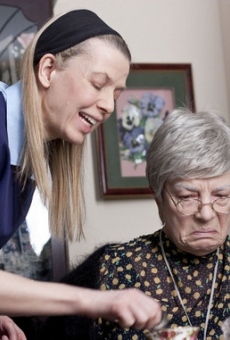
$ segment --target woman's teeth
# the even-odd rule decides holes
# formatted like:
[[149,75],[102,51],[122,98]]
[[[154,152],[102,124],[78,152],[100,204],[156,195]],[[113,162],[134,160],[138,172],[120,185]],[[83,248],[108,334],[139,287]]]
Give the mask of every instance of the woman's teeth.
[[87,115],[81,112],[80,112],[79,116],[82,122],[85,124],[89,126],[92,126],[96,124],[96,120],[91,117],[90,117]]

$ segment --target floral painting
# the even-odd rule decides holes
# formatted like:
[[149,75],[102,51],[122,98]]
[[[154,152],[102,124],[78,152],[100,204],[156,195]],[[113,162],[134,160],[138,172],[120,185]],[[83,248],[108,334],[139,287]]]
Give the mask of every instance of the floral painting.
[[173,89],[150,89],[139,89],[125,90],[120,97],[117,103],[117,127],[118,131],[121,173],[122,176],[144,176],[145,170],[146,153],[150,143],[156,131],[173,108],[174,106],[173,93]]
[[104,199],[121,199],[152,198],[152,194],[146,176],[146,157],[149,146],[155,134],[168,115],[177,107],[186,107],[195,113],[195,103],[192,74],[192,64],[157,64],[143,63],[141,64],[133,63],[127,81],[127,87],[121,94],[116,102],[114,113],[108,121],[100,126],[95,132],[98,163],[99,184],[100,196]]

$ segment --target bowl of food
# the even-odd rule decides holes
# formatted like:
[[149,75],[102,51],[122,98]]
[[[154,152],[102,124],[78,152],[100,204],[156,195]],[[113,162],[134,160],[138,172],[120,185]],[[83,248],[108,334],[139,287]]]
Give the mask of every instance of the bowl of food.
[[188,327],[183,327],[167,328],[155,331],[154,330],[152,334],[150,339],[157,340],[196,340],[199,331],[199,327],[194,327],[186,326]]

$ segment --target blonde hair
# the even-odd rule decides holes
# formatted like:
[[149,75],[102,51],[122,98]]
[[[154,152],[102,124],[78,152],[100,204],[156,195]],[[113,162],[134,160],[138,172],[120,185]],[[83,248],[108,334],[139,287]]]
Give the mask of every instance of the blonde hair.
[[[55,19],[51,19],[37,34],[34,39],[28,47],[23,57],[21,67],[21,74],[23,93],[23,109],[25,126],[24,135],[24,146],[22,158],[21,180],[25,181],[28,177],[33,176],[42,199],[43,203],[48,207],[49,213],[49,221],[51,233],[59,237],[64,235],[64,226],[69,239],[73,240],[77,223],[78,228],[77,237],[84,236],[83,229],[83,223],[85,208],[83,189],[83,157],[84,143],[81,145],[74,145],[62,140],[57,140],[46,142],[44,127],[42,119],[42,104],[35,73],[34,62],[34,52],[38,38],[45,29]],[[74,52],[72,47],[72,54]]]
[[[23,93],[23,106],[25,129],[24,147],[22,157],[20,179],[25,182],[28,177],[33,176],[42,199],[43,203],[48,207],[49,213],[49,220],[51,233],[63,237],[64,227],[69,239],[73,240],[77,223],[77,235],[78,239],[84,235],[83,230],[83,222],[85,215],[85,206],[83,184],[83,164],[84,148],[85,142],[80,145],[74,145],[70,143],[59,139],[48,142],[45,139],[45,135],[44,126],[42,118],[42,104],[36,77],[36,70],[38,66],[34,66],[34,55],[37,42],[42,32],[57,18],[53,18],[38,32],[24,54],[21,66],[21,74]],[[81,53],[87,53],[87,40],[56,55],[57,65],[60,69],[65,67],[69,59]],[[100,39],[104,39],[118,49],[130,60],[130,56],[128,48],[122,38],[114,35],[102,36],[94,37]]]

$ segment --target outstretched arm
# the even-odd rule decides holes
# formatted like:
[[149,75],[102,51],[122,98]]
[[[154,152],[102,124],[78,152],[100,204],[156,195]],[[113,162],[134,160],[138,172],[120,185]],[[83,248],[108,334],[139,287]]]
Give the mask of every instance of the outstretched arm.
[[134,289],[103,291],[91,289],[76,287],[60,283],[55,283],[34,281],[8,272],[0,271],[0,314],[5,314],[13,316],[44,315],[82,315],[94,318],[101,317],[112,320],[117,320],[121,326],[126,327],[132,326],[138,329],[143,328],[150,328],[161,321],[161,309],[159,303],[138,290]]

